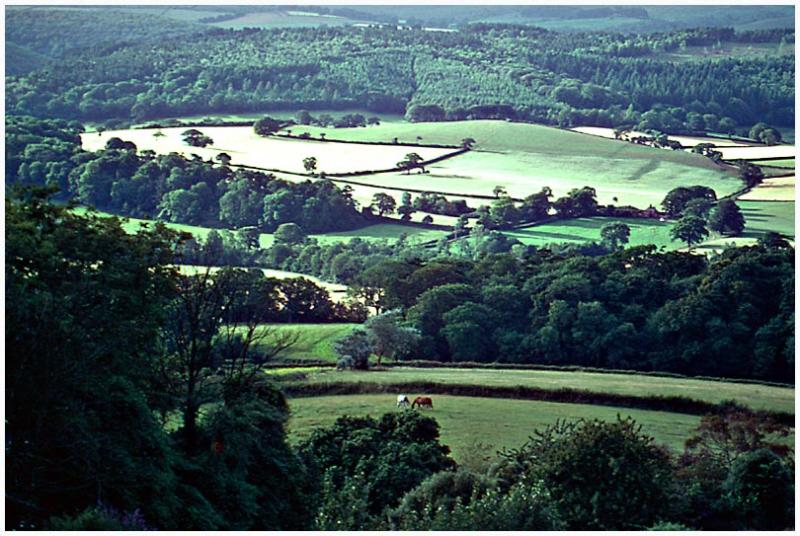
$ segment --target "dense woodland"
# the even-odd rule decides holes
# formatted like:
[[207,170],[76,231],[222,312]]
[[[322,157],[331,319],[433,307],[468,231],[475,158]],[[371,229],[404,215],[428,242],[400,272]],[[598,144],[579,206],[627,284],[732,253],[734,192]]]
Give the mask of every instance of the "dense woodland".
[[[728,29],[683,30],[669,33],[637,34],[602,33],[564,34],[533,27],[482,23],[468,25],[453,33],[383,27],[313,28],[238,31],[218,29],[131,46],[115,47],[49,64],[45,70],[7,79],[6,107],[11,113],[96,121],[115,119],[142,120],[167,116],[280,109],[324,109],[365,108],[373,112],[406,113],[412,121],[476,118],[506,118],[567,126],[585,124],[611,126],[626,124],[672,132],[705,130],[726,131],[760,121],[782,126],[794,123],[794,55],[773,55],[751,58],[706,59],[686,62],[669,61],[666,53],[688,46],[714,46],[722,42],[793,42],[792,30],[765,30],[736,33]],[[62,32],[55,24],[50,31]]]

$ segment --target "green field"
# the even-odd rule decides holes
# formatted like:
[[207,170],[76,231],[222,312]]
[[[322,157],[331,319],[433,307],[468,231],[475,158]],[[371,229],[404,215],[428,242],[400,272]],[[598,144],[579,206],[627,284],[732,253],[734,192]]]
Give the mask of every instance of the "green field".
[[260,344],[269,344],[272,337],[279,336],[284,332],[296,333],[298,337],[297,343],[280,355],[277,359],[304,359],[319,360],[335,362],[337,357],[333,349],[333,342],[352,331],[359,324],[277,324],[263,327],[273,332]]
[[750,162],[752,163],[761,166],[785,168],[795,168],[795,161],[794,157],[789,159],[767,160],[756,160]]
[[661,222],[657,220],[622,218],[593,217],[591,218],[580,218],[553,223],[538,225],[526,228],[502,232],[508,237],[517,239],[524,244],[539,246],[555,243],[578,243],[601,240],[600,232],[603,225],[617,221],[627,224],[631,229],[629,246],[633,246],[651,244],[668,249],[680,248],[680,243],[672,241],[669,234],[672,224],[668,222]]
[[668,191],[678,186],[701,184],[712,187],[720,197],[740,189],[740,181],[706,158],[681,151],[669,151],[641,146],[541,125],[482,120],[433,123],[388,122],[366,129],[321,129],[314,127],[293,127],[294,134],[308,130],[313,136],[325,131],[327,139],[391,142],[395,137],[401,143],[459,144],[461,139],[471,137],[477,141],[474,151],[430,165],[426,174],[385,173],[358,177],[359,182],[377,187],[436,191],[463,197],[491,195],[495,186],[502,185],[512,197],[521,198],[539,191],[544,186],[550,187],[557,198],[572,189],[589,185],[596,188],[599,201],[604,204],[631,205],[642,208],[660,203]]
[[[618,414],[623,417],[630,416],[643,426],[643,431],[653,436],[656,440],[676,451],[682,450],[683,444],[699,421],[699,417],[674,413],[573,404],[534,401],[437,395],[433,397],[434,410],[424,410],[425,414],[435,418],[440,426],[442,444],[450,446],[455,460],[460,461],[477,451],[490,458],[500,449],[520,447],[536,430],[561,419],[573,420],[581,418],[592,419],[615,420]],[[290,399],[289,437],[291,442],[297,442],[308,436],[314,429],[330,425],[339,417],[344,415],[380,417],[383,413],[402,410],[396,409],[396,394],[370,394],[363,395],[327,396]]]
[[277,28],[312,27],[329,26],[340,26],[352,24],[356,21],[343,17],[337,17],[304,12],[299,10],[275,11],[248,13],[234,19],[213,23],[209,25],[231,29],[256,28],[268,29]]
[[791,201],[738,201],[739,205],[746,220],[744,236],[748,237],[757,238],[768,231],[775,231],[791,237],[795,237],[795,203]]
[[754,384],[630,374],[540,370],[428,368],[400,367],[368,372],[324,370],[308,376],[305,381],[311,383],[365,382],[387,385],[410,382],[433,382],[447,384],[493,386],[524,386],[555,390],[565,388],[623,395],[650,396],[682,396],[713,403],[734,399],[755,409],[794,412],[794,389]]

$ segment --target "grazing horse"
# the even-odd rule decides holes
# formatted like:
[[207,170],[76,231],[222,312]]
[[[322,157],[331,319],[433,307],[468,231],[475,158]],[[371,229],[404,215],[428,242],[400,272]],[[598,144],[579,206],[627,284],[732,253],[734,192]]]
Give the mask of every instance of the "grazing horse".
[[421,408],[425,407],[433,409],[432,399],[429,397],[425,397],[417,396],[410,407],[414,408],[417,404]]
[[407,395],[402,394],[397,396],[397,407],[408,407],[410,403]]

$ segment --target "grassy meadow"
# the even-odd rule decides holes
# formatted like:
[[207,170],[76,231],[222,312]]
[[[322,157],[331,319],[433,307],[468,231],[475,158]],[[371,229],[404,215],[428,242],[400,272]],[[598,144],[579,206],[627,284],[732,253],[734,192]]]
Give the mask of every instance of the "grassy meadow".
[[[433,397],[434,410],[424,410],[425,414],[435,418],[439,424],[442,444],[450,446],[454,459],[462,463],[472,461],[473,457],[493,458],[498,450],[519,447],[526,442],[535,430],[562,420],[590,419],[615,420],[618,414],[623,417],[631,416],[643,427],[643,431],[653,436],[656,441],[676,451],[682,450],[683,444],[699,421],[699,417],[674,413],[587,405],[504,399],[437,395]],[[344,415],[380,417],[384,413],[401,410],[396,408],[396,394],[368,394],[293,398],[289,400],[291,415],[289,423],[289,440],[295,443],[307,437],[317,428],[331,425],[339,417]]]
[[673,223],[646,219],[595,217],[589,218],[578,218],[517,229],[503,232],[507,237],[514,238],[527,245],[541,246],[552,243],[580,243],[594,241],[599,242],[601,238],[600,232],[603,225],[617,221],[627,224],[631,230],[629,246],[645,245],[651,244],[668,249],[680,247],[679,243],[673,242],[669,234]]
[[774,145],[771,146],[733,147],[720,147],[716,150],[721,151],[723,160],[735,160],[760,161],[764,159],[778,159],[783,160],[790,159],[794,159],[796,153],[794,145]]
[[523,386],[555,390],[565,388],[623,395],[650,396],[681,396],[712,403],[717,403],[727,400],[735,400],[754,409],[793,412],[794,406],[794,389],[781,387],[707,380],[612,373],[542,370],[429,368],[393,367],[385,370],[373,370],[368,372],[324,370],[308,376],[305,381],[313,383],[363,382],[389,385],[397,383],[415,382],[491,386]]
[[739,201],[794,201],[795,197],[795,175],[783,177],[767,178],[761,183],[748,192],[738,197]]
[[298,9],[248,13],[236,18],[208,24],[212,26],[230,29],[259,28],[265,29],[282,28],[310,27],[350,25],[357,21],[344,17],[305,12]]
[[262,329],[270,332],[261,344],[269,345],[274,337],[278,337],[287,332],[297,334],[298,339],[296,344],[280,355],[277,359],[301,359],[320,360],[334,362],[338,360],[333,348],[333,342],[337,339],[343,337],[360,325],[358,324],[276,324],[263,326]]
[[795,158],[786,158],[788,159],[766,160],[754,160],[750,162],[752,163],[761,166],[788,168],[795,169]]

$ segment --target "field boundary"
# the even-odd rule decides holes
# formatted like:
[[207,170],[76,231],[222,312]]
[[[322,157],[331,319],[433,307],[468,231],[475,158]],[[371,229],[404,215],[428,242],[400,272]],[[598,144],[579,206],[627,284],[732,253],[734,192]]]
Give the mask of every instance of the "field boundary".
[[607,374],[617,374],[654,377],[659,377],[744,384],[751,384],[795,389],[794,384],[764,380],[741,378],[732,378],[705,376],[694,376],[662,371],[640,371],[632,369],[616,369],[570,365],[521,364],[507,363],[488,363],[470,362],[448,363],[433,361],[418,360],[384,365],[391,368],[400,368],[404,367],[417,368],[485,369],[532,370],[567,372],[581,372]]
[[[506,363],[458,362],[459,363],[419,360],[392,363],[383,363],[383,368],[424,368],[465,369],[516,370],[523,370],[565,372],[580,372],[604,374],[613,374],[681,379],[767,386],[794,389],[794,384],[755,379],[702,376],[694,376],[661,371],[641,371],[630,369],[612,369],[571,365],[520,364]],[[307,359],[287,359],[282,361],[276,360],[263,366],[270,368],[288,368],[308,366],[318,366],[334,368],[335,362]]]
[[282,384],[283,390],[287,397],[296,398],[339,395],[396,393],[421,393],[486,398],[502,398],[617,407],[697,415],[721,412],[733,406],[739,409],[744,409],[759,417],[774,419],[782,424],[794,427],[794,415],[786,412],[760,410],[755,411],[734,401],[715,403],[702,401],[680,396],[640,396],[598,392],[568,388],[550,389],[522,386],[489,386],[441,383],[433,382],[406,382],[385,384],[362,382],[306,383],[295,381]]

